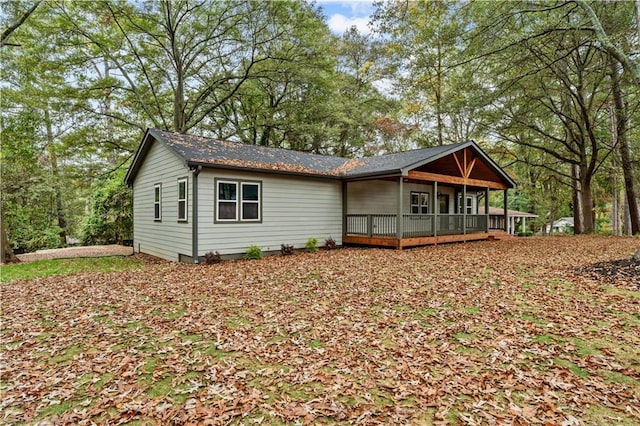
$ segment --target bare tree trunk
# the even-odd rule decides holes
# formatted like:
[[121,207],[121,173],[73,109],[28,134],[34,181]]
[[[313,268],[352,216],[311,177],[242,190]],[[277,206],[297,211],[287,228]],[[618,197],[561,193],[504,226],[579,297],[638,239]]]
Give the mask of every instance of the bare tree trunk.
[[625,190],[624,216],[624,220],[623,224],[624,232],[625,235],[632,235],[631,225],[631,221],[629,205],[629,200]]
[[0,263],[3,264],[17,262],[21,262],[14,254],[7,235],[2,217],[2,213],[0,213],[0,236],[1,240],[0,249]]
[[581,180],[581,185],[582,217],[582,230],[584,234],[593,234],[595,231],[594,204],[593,196],[591,188],[591,179],[585,174],[581,174],[581,177],[584,176]]
[[637,36],[639,38],[635,39],[640,42],[640,0],[635,0],[635,13]]
[[618,195],[617,180],[614,171],[612,174],[612,183],[611,181],[612,189],[612,202],[611,217],[612,235],[619,235],[620,228],[619,223],[619,206]]
[[611,57],[610,73],[612,84],[612,91],[615,109],[616,135],[618,144],[620,151],[627,198],[628,199],[629,207],[631,234],[635,235],[640,232],[640,208],[638,204],[638,191],[636,187],[636,182],[632,165],[627,130],[627,117],[626,108],[621,90],[617,63]]
[[572,196],[573,206],[574,228],[574,234],[580,234],[584,233],[583,222],[582,217],[583,213],[582,202],[582,196],[580,174],[579,168],[576,164],[571,166],[572,172]]
[[59,234],[61,247],[66,245],[66,232],[67,224],[64,212],[62,198],[62,190],[61,190],[57,157],[51,122],[47,104],[44,111],[47,135],[48,148],[52,173],[55,196],[55,207],[57,223],[60,230]]

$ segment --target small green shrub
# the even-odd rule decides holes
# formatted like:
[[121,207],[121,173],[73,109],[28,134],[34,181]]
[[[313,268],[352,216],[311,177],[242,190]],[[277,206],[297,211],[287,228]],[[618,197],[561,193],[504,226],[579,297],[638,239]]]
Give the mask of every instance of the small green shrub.
[[213,264],[220,263],[222,259],[220,253],[217,251],[213,252],[212,250],[204,255],[204,263],[207,264]]
[[305,245],[306,250],[310,252],[317,252],[318,250],[318,242],[317,238],[312,237],[308,239]]
[[244,257],[246,259],[261,259],[262,257],[262,249],[259,247],[255,245],[250,245]]
[[325,240],[325,244],[324,246],[326,250],[332,250],[337,248],[337,245],[335,240],[331,237],[329,237],[329,238]]
[[288,255],[292,255],[294,252],[294,246],[292,245],[282,244],[281,247],[281,254],[284,256]]

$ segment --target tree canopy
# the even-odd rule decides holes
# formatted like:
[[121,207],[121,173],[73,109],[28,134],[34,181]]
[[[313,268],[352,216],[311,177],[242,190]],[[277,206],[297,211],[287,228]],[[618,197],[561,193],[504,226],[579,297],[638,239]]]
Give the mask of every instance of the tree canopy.
[[[640,33],[633,2],[547,2],[394,1],[376,3],[369,36],[353,28],[342,34],[331,33],[320,5],[311,2],[106,0],[97,2],[37,0],[4,2],[0,17],[2,26],[0,103],[2,182],[2,228],[11,247],[28,250],[63,245],[75,240],[102,241],[125,238],[129,221],[126,187],[112,182],[127,167],[144,130],[149,127],[265,145],[351,157],[475,139],[519,181],[512,206],[539,214],[538,230],[561,215],[574,215],[577,232],[640,232],[637,192],[640,149],[638,133],[640,74],[636,52],[640,44]],[[108,218],[120,217],[117,225]]]

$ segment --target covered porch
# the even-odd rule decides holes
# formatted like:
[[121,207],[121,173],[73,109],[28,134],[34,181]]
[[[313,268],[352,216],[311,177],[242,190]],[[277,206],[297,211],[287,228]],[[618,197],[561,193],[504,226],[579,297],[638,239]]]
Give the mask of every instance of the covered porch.
[[[504,220],[505,228],[501,230],[490,229],[489,202],[489,192],[499,190],[503,192],[503,204],[507,205],[507,189],[516,185],[504,174],[496,170],[493,163],[482,151],[475,150],[475,144],[453,152],[449,152],[438,158],[408,167],[397,176],[386,176],[343,182],[343,244],[351,244],[401,248],[452,242],[461,242],[492,239],[499,235],[506,235],[508,221]],[[508,211],[501,208],[505,220]]]
[[453,242],[461,242],[477,240],[485,240],[494,235],[487,228],[488,219],[486,215],[463,215],[459,214],[429,215],[402,214],[402,229],[398,238],[398,215],[355,214],[345,216],[347,232],[343,237],[343,243],[381,246],[401,249],[407,247]]

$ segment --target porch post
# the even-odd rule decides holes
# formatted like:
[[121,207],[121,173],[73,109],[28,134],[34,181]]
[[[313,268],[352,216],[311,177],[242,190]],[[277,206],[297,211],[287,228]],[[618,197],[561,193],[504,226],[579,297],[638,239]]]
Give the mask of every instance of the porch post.
[[486,225],[486,232],[489,232],[490,228],[489,220],[490,216],[489,211],[489,187],[485,188],[485,205]]
[[439,207],[438,196],[438,184],[435,180],[433,183],[433,228],[432,233],[434,237],[437,236],[438,220]]
[[463,184],[462,200],[461,201],[463,223],[462,224],[462,231],[463,235],[466,235],[466,208],[467,204],[466,199],[466,184]]
[[342,234],[344,237],[347,233],[347,204],[348,200],[347,187],[347,182],[342,182]]
[[509,222],[507,205],[508,203],[508,195],[507,190],[506,188],[503,192],[504,217],[505,229],[506,232],[509,233]]
[[526,218],[524,215],[522,218],[522,225],[521,232],[526,233]]
[[398,241],[398,244],[400,244],[400,241],[403,237],[403,178],[402,174],[399,178],[398,193],[397,211],[396,226],[396,237]]

